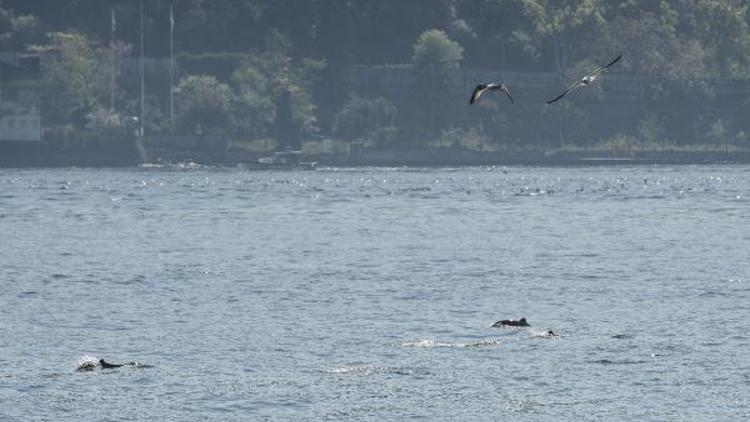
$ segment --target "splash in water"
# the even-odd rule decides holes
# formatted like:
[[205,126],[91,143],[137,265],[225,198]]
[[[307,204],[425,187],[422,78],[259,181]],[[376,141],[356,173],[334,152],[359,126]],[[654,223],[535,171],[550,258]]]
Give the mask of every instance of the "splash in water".
[[468,342],[443,342],[426,339],[402,343],[402,346],[413,347],[423,347],[427,348],[436,347],[460,348],[491,346],[499,345],[502,342],[498,339],[483,339],[478,341]]

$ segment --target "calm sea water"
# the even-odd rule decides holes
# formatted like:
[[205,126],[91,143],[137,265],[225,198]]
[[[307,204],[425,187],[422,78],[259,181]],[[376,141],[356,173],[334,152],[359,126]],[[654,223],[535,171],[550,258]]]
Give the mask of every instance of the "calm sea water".
[[[325,169],[309,172],[259,172],[240,169],[163,167],[120,170],[0,170],[0,421],[369,420],[740,420],[750,418],[750,170],[745,166],[404,169]],[[151,365],[80,373],[73,367],[86,356]],[[495,320],[526,316],[530,329],[491,328]],[[541,336],[549,328],[561,334],[554,339]]]

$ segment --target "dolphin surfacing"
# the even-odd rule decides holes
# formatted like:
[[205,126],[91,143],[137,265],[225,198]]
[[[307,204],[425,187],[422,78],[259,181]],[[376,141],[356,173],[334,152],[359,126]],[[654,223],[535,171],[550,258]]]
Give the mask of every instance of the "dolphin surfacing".
[[103,359],[99,359],[91,357],[86,357],[77,363],[75,370],[77,372],[81,372],[92,371],[98,369],[110,369],[119,368],[125,366],[144,367],[148,367],[148,365],[143,365],[133,361],[125,363],[120,364],[116,363],[108,362]]
[[522,319],[516,320],[501,320],[496,322],[491,326],[494,327],[502,327],[506,326],[517,327],[529,327],[530,325],[527,321],[525,317],[520,318]]

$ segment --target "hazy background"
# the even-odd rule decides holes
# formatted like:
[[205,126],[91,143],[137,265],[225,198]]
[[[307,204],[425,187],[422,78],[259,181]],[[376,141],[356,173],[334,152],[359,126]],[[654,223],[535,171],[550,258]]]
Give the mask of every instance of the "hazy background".
[[[742,0],[586,0],[410,0],[406,1],[256,0],[153,0],[144,2],[144,53],[147,58],[144,120],[146,134],[215,135],[230,144],[259,149],[296,148],[309,141],[329,140],[328,150],[346,150],[352,141],[368,147],[461,147],[479,150],[577,148],[621,151],[644,150],[737,150],[749,147],[750,120],[746,119],[750,90],[750,6]],[[0,50],[48,52],[55,58],[42,68],[40,95],[45,137],[58,139],[65,130],[105,131],[108,127],[122,125],[125,117],[140,115],[140,2],[132,0],[6,0],[0,3]],[[589,70],[607,62],[621,52],[625,57],[601,83],[548,107],[544,103]],[[466,101],[476,82],[505,81],[519,102],[512,107],[503,96],[490,95],[471,108]],[[173,120],[170,99],[170,4],[174,11],[175,95]]]

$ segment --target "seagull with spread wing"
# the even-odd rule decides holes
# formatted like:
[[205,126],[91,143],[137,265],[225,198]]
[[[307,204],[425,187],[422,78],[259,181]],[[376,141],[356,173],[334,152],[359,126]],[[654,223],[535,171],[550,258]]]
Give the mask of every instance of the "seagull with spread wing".
[[514,100],[506,86],[502,84],[490,83],[482,83],[477,85],[472,94],[469,101],[469,105],[473,104],[480,99],[480,97],[484,92],[488,91],[499,90],[505,93],[509,99],[511,103],[514,103]]
[[616,63],[622,58],[622,53],[614,59],[609,63],[597,69],[583,77],[583,78],[571,86],[566,90],[558,96],[546,102],[548,105],[560,99],[569,93],[573,91],[582,86],[587,86],[592,83],[596,80],[599,74],[605,71]]

